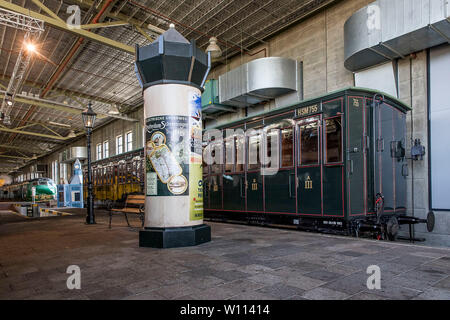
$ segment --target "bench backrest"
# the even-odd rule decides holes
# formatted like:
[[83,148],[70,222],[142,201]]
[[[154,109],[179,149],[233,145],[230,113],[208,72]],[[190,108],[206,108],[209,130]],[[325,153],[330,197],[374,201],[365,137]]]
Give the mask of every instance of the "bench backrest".
[[128,195],[126,200],[125,207],[140,207],[141,205],[145,205],[145,200],[146,196],[144,195]]

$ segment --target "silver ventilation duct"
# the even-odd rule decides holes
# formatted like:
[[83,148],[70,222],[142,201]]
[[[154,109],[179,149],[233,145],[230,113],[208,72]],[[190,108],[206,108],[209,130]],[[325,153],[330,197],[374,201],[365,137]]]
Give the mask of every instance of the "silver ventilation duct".
[[71,147],[61,153],[61,162],[66,163],[70,163],[74,162],[78,159],[82,160],[87,158],[87,149],[86,147],[82,147],[78,146],[80,147]]
[[345,67],[351,71],[356,71],[398,58],[403,58],[411,53],[423,50],[450,41],[450,1],[446,0],[378,0],[359,10],[347,20],[344,27]]
[[266,101],[291,93],[299,92],[301,85],[301,63],[291,59],[276,57],[269,57],[255,60],[240,66],[220,76],[219,77],[219,100],[220,104],[242,107],[253,105]]

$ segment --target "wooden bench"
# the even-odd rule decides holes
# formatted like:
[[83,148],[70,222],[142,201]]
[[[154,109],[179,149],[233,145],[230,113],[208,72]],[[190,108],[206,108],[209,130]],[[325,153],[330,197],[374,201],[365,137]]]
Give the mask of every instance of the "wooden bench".
[[125,217],[128,226],[131,227],[128,218],[128,213],[134,214],[138,214],[142,224],[142,228],[144,226],[145,212],[144,208],[145,204],[145,200],[146,196],[144,195],[128,195],[125,202],[125,206],[122,208],[108,208],[110,216],[109,224],[109,228],[111,228],[112,217],[113,213],[123,213]]

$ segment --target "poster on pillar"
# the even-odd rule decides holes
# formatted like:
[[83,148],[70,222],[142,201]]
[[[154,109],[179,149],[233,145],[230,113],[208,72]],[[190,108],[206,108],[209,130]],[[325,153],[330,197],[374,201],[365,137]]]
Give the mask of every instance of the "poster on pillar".
[[145,147],[146,157],[146,196],[189,196],[190,152],[189,117],[185,116],[167,115],[146,118],[146,143]]
[[191,221],[203,219],[203,193],[202,160],[202,126],[201,103],[201,94],[196,91],[189,92],[189,101],[190,123],[189,127],[190,131],[190,174],[189,183],[190,205],[190,219]]

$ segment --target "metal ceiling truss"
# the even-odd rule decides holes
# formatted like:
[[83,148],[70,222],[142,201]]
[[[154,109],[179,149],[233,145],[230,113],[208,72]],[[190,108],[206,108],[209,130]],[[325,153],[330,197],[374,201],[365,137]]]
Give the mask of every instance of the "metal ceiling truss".
[[[47,126],[40,124],[31,124],[14,128],[9,128],[4,126],[0,124],[0,132],[5,132],[17,134],[21,134],[34,136],[58,140],[66,140],[74,138],[72,137],[64,137],[59,134],[53,130],[49,129]],[[24,129],[29,128],[33,126],[36,126],[39,125],[42,127],[47,129],[54,134],[48,134],[23,130]],[[84,134],[84,132],[83,132],[78,135],[80,135]]]
[[0,8],[0,25],[4,25],[32,33],[41,33],[44,29],[44,23],[42,20],[31,17],[25,14],[21,14],[16,12]]
[[34,153],[38,153],[42,151],[42,149],[35,149],[31,146],[18,146],[10,145],[0,144],[0,150],[2,149],[19,150],[27,152],[34,154]]
[[0,158],[5,158],[16,159],[20,159],[28,161],[33,160],[35,159],[32,157],[16,156],[6,155],[0,154]]
[[[47,108],[53,109],[79,115],[86,109],[82,107],[70,106],[50,100],[19,94],[16,97],[16,102]],[[124,120],[134,122],[138,122],[139,120],[120,115],[111,115],[106,113],[102,113],[98,112],[98,117],[103,118],[110,117]],[[0,91],[0,98],[4,98],[7,93],[3,91]]]
[[[152,32],[155,37],[165,32],[165,30],[153,25],[145,23],[145,20],[141,20],[134,18],[130,15],[127,15],[120,12],[127,3],[127,0],[123,0],[123,3],[119,6],[117,10],[113,12],[112,11],[106,12],[106,16],[112,19],[125,21],[134,26],[138,26],[142,28],[146,29]],[[95,2],[92,0],[68,0],[68,2],[76,4],[80,6],[81,8],[88,9],[94,6]]]
[[94,41],[101,43],[108,46],[135,55],[135,48],[133,47],[108,38],[102,36],[92,32],[85,30],[81,28],[71,28],[64,22],[59,19],[56,19],[39,13],[22,7],[8,2],[4,0],[0,0],[0,7],[23,15],[27,15],[34,19],[38,19],[43,21],[47,24],[51,26],[74,34],[88,39]]
[[[127,105],[119,102],[113,101],[96,96],[94,96],[71,90],[62,88],[53,87],[49,92],[49,94],[47,94],[47,98],[54,98],[60,96],[64,96],[70,98],[76,97],[79,98],[86,99],[93,102],[109,104],[116,104],[122,108],[132,107],[131,105]],[[38,89],[42,89],[45,85],[45,84],[25,80],[23,85]],[[12,77],[0,75],[0,79],[3,79],[9,81]],[[6,87],[0,83],[0,87],[6,90]]]
[[0,24],[4,25],[25,31],[25,34],[23,40],[10,80],[6,89],[6,93],[3,98],[0,108],[1,115],[5,124],[10,124],[10,112],[13,107],[16,94],[22,87],[23,82],[32,57],[32,55],[28,52],[27,54],[25,47],[25,42],[38,39],[44,30],[44,22],[41,20],[28,17],[24,15],[0,8]]

